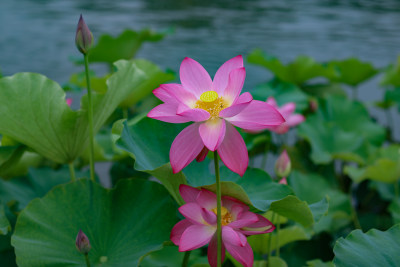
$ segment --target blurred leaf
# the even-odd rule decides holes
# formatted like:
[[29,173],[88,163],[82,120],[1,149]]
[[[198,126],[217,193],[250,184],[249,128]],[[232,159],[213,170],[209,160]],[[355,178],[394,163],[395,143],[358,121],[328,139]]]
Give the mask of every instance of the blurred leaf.
[[312,148],[311,159],[317,164],[326,164],[330,162],[334,159],[340,159],[346,161],[353,161],[362,164],[364,164],[368,157],[370,146],[380,146],[385,139],[385,129],[372,121],[366,109],[361,103],[351,101],[343,97],[337,96],[329,96],[322,104],[316,114],[308,117],[306,121],[301,124],[298,129],[298,133],[303,137],[310,142]]
[[390,204],[388,208],[389,213],[390,212],[393,219],[393,221],[395,224],[400,223],[400,198],[395,198]]
[[142,257],[148,253],[162,248],[163,242],[169,239],[170,231],[177,219],[174,215],[176,209],[174,204],[163,187],[157,183],[136,179],[124,180],[117,184],[116,189],[108,190],[86,179],[81,179],[75,182],[70,183],[55,188],[42,198],[33,200],[20,214],[12,238],[12,244],[15,248],[18,266],[52,266],[56,265],[71,266],[86,266],[84,256],[78,252],[75,246],[75,238],[80,229],[88,236],[92,247],[89,256],[91,263],[95,266],[136,266]]
[[336,83],[323,84],[317,83],[319,84],[310,84],[302,86],[302,90],[309,95],[313,96],[317,98],[323,98],[327,97],[331,95],[336,95],[346,97],[347,95],[346,91],[342,88],[340,84]]
[[[58,163],[66,163],[71,162],[82,153],[88,142],[87,101],[87,95],[82,98],[82,109],[78,111],[72,111],[65,102],[65,93],[58,84],[39,74],[27,73],[22,73],[0,79],[0,133],[5,134],[20,142],[29,146],[42,155]],[[114,64],[118,70],[107,80],[108,90],[103,94],[93,94],[93,114],[94,132],[98,131],[103,124],[121,102],[131,93],[132,89],[140,85],[147,77],[134,62],[124,61],[119,61]]]
[[288,196],[283,199],[273,202],[270,207],[270,210],[299,223],[306,227],[312,225],[314,222],[313,215],[310,209],[305,201],[302,201],[295,196]]
[[387,90],[385,91],[384,102],[384,108],[387,108],[395,104],[396,104],[398,108],[398,112],[400,112],[400,87],[398,87],[391,90]]
[[359,183],[364,180],[367,179],[388,183],[394,183],[400,179],[400,145],[391,145],[387,147],[382,147],[378,149],[375,153],[371,155],[366,166],[365,167],[345,166],[344,173],[348,174],[354,182]]
[[11,230],[11,226],[9,221],[5,213],[4,206],[0,201],[0,235],[7,235]]
[[[141,262],[139,267],[151,267],[160,266],[171,267],[178,266],[182,265],[183,258],[186,252],[178,252],[178,246],[165,246],[164,248],[158,251],[153,252],[147,255]],[[202,263],[207,264],[204,266],[209,266],[208,263],[207,256],[201,256],[201,251],[197,249],[190,252],[190,256],[188,266],[191,267],[198,266]]]
[[308,240],[312,237],[308,234],[303,227],[296,225],[288,227],[282,228],[281,227],[278,235],[276,229],[273,233],[262,234],[258,235],[253,235],[248,237],[248,241],[254,251],[261,255],[268,254],[268,249],[269,239],[272,238],[271,245],[271,251],[276,250],[277,248],[277,234],[279,237],[279,247],[282,247],[289,243],[301,240]]
[[267,83],[258,85],[258,86],[250,91],[254,99],[262,101],[266,101],[268,97],[273,96],[276,100],[278,105],[281,106],[289,102],[293,102],[296,103],[296,110],[299,112],[303,111],[308,108],[309,104],[308,103],[308,97],[300,88],[293,84],[275,80]]
[[283,65],[277,58],[267,55],[263,51],[259,49],[254,49],[249,55],[247,59],[249,63],[250,63],[262,66],[268,69],[276,75],[279,79],[283,81],[288,82],[295,84],[300,85],[309,80],[313,78],[320,77],[324,77],[328,75],[329,69],[325,68],[322,64],[318,63],[311,58],[306,56],[299,56],[292,62],[287,65]]
[[335,75],[330,78],[330,81],[343,83],[355,87],[376,75],[378,71],[372,64],[367,62],[363,62],[356,58],[349,58],[344,60],[338,61],[330,61],[327,65],[335,70]]
[[326,197],[321,200],[321,201],[311,204],[309,207],[313,215],[314,221],[317,222],[324,216],[327,215],[329,207],[329,203],[328,202],[327,197]]
[[400,248],[400,225],[398,224],[386,231],[381,231],[373,229],[365,233],[359,230],[354,230],[345,238],[339,238],[336,242],[334,249],[335,257],[333,261],[335,265],[339,267],[354,266],[397,266],[400,261],[400,256],[399,252]]
[[383,76],[381,81],[381,85],[384,86],[400,87],[400,55],[397,59],[397,64],[388,66],[386,70],[384,71]]
[[334,267],[334,264],[331,262],[324,262],[319,259],[314,259],[316,260],[308,261],[307,262],[307,266],[305,267]]
[[99,41],[95,46],[91,48],[89,55],[89,62],[102,62],[111,64],[116,61],[122,59],[128,60],[133,58],[143,43],[148,41],[155,42],[164,38],[164,34],[154,32],[148,29],[141,30],[139,32],[127,29],[128,30],[123,31],[119,36],[115,37],[106,34],[99,37]]

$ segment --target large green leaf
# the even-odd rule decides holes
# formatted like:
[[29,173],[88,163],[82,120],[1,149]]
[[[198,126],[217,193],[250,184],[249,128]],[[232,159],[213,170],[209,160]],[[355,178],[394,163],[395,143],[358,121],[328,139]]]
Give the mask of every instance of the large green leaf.
[[[0,133],[5,134],[22,143],[27,145],[46,157],[60,163],[71,162],[82,153],[88,142],[87,96],[82,97],[82,109],[78,111],[72,111],[65,102],[65,93],[58,84],[39,74],[27,73],[20,73],[13,76],[0,79]],[[119,61],[114,64],[118,70],[107,81],[108,90],[104,93],[93,93],[93,115],[94,131],[97,132],[106,120],[116,108],[132,91],[146,80],[147,76],[134,62],[124,61]]]
[[324,262],[319,259],[315,259],[317,260],[307,261],[307,267],[334,267],[334,264],[331,262]]
[[344,172],[350,176],[353,180],[358,183],[366,179],[374,180],[376,181],[388,183],[394,183],[400,179],[400,145],[391,145],[387,147],[382,147],[377,150],[373,155],[371,155],[366,166],[365,167],[345,166]]
[[331,70],[325,68],[322,64],[318,63],[311,58],[306,56],[299,56],[292,62],[287,65],[282,64],[277,58],[267,55],[260,50],[261,49],[257,49],[249,54],[248,58],[248,62],[265,67],[275,74],[279,79],[283,81],[288,82],[295,84],[300,85],[309,80],[313,78],[320,77],[326,77]]
[[5,213],[4,206],[0,201],[0,235],[6,235],[10,230],[11,232],[11,226],[9,221]]
[[393,200],[389,206],[388,210],[389,210],[392,216],[394,224],[395,223],[400,223],[400,198],[395,198],[397,199],[393,199]]
[[[150,267],[163,266],[168,267],[181,266],[184,258],[185,252],[179,252],[177,246],[166,246],[161,250],[153,252],[146,256],[140,263],[140,267]],[[190,256],[188,266],[191,267],[199,267],[199,264],[205,264],[206,267],[208,267],[208,261],[206,255],[201,255],[201,250],[194,250],[189,252]]]
[[141,258],[149,252],[162,248],[163,242],[169,239],[170,231],[177,219],[175,205],[163,187],[156,183],[144,180],[135,179],[123,180],[112,190],[106,189],[84,178],[75,182],[56,187],[43,198],[33,200],[19,215],[14,233],[12,237],[12,244],[15,248],[18,266],[86,266],[84,258],[75,248],[75,239],[80,228],[89,237],[92,248],[88,255],[93,266],[137,266]]
[[396,65],[392,65],[388,66],[386,70],[385,69],[384,74],[381,81],[381,85],[385,86],[394,87],[400,87],[400,56],[398,56],[397,60]]
[[330,162],[334,159],[341,159],[345,161],[354,161],[363,164],[367,160],[369,152],[371,146],[380,146],[385,139],[385,132],[384,128],[372,121],[366,109],[361,103],[348,100],[347,98],[339,96],[329,96],[326,100],[322,102],[316,114],[308,117],[306,121],[299,126],[299,134],[310,142],[312,149],[311,157],[314,162],[318,164],[325,164]]
[[276,213],[294,221],[298,222],[304,226],[311,226],[314,222],[313,215],[310,209],[305,201],[302,201],[295,196],[290,195],[278,201],[273,202],[270,207],[270,211],[271,210]]
[[356,58],[350,58],[340,61],[330,61],[327,66],[335,70],[335,75],[331,77],[331,81],[343,83],[347,84],[354,87],[362,83],[376,75],[378,71],[372,64],[367,62],[363,62]]
[[164,36],[164,34],[154,32],[148,29],[145,29],[139,32],[127,29],[128,30],[123,31],[120,35],[116,37],[106,34],[99,37],[99,41],[95,46],[91,48],[89,55],[89,62],[102,62],[111,64],[116,61],[122,59],[128,60],[133,58],[144,42],[148,41],[155,42],[161,40]]
[[397,266],[400,262],[400,256],[399,252],[400,248],[400,225],[398,224],[386,231],[381,231],[373,229],[365,233],[359,230],[352,231],[345,239],[343,238],[338,239],[334,247],[334,251],[335,257],[333,261],[336,267],[369,266]]

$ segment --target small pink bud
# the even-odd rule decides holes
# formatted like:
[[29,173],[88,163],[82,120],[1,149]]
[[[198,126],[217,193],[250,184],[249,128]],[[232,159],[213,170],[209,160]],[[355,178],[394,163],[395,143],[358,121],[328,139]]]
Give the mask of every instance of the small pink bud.
[[67,105],[71,107],[72,102],[72,98],[67,98],[66,101]]
[[279,184],[282,184],[287,185],[287,181],[286,177],[283,177],[279,182]]
[[309,102],[309,107],[312,112],[316,112],[318,108],[318,104],[317,100],[313,99],[312,98]]
[[93,36],[91,32],[85,22],[81,14],[80,17],[77,27],[75,39],[75,42],[78,49],[82,54],[87,54],[93,42]]
[[278,158],[275,164],[275,172],[278,177],[286,177],[290,174],[291,168],[291,161],[285,149]]
[[88,238],[82,231],[83,230],[79,230],[79,232],[76,238],[76,247],[79,252],[83,254],[88,254],[91,249],[91,247],[90,242]]

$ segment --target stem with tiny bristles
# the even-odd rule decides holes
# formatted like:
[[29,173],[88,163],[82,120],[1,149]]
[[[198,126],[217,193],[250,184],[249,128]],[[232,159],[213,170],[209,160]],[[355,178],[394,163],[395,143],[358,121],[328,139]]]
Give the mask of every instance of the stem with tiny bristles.
[[280,243],[279,239],[280,225],[280,217],[281,216],[277,215],[277,224],[276,222],[277,228],[276,226],[277,231],[276,234],[277,234],[276,243],[276,256],[279,257],[280,255]]
[[94,142],[93,111],[92,94],[91,90],[89,72],[88,55],[84,53],[85,70],[88,95],[88,113],[89,129],[90,149],[89,159],[90,163],[90,177],[92,181],[95,181],[94,159]]
[[191,251],[186,251],[184,255],[184,257],[182,263],[182,267],[187,267],[188,265],[189,260]]
[[[270,233],[268,242],[268,246],[267,248],[268,252],[267,267],[268,267],[272,266],[270,264],[270,260],[272,256],[272,249],[271,251],[272,243],[272,233]],[[273,213],[272,215],[271,222],[274,223],[275,219],[275,215],[277,214]]]
[[222,233],[221,212],[221,187],[220,183],[219,162],[219,157],[217,151],[214,151],[214,162],[215,168],[216,184],[217,204],[217,267],[221,267],[221,263],[222,255],[221,257],[222,241]]
[[89,267],[91,266],[90,263],[89,259],[88,254],[85,254],[85,256],[86,266]]
[[71,180],[73,183],[76,179],[75,173],[74,166],[73,162],[71,162],[67,165],[69,165],[69,168]]

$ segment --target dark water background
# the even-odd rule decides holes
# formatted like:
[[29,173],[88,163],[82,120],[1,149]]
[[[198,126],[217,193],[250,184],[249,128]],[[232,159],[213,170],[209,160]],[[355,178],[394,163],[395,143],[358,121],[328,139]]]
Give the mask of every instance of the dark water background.
[[[52,0],[0,0],[0,68],[4,76],[23,71],[39,72],[61,83],[66,82],[71,73],[81,71],[81,67],[75,66],[67,59],[71,56],[79,56],[74,44],[74,36],[79,14],[83,13],[86,21],[96,38],[104,33],[118,34],[127,28],[138,29],[149,27],[156,30],[164,30],[174,26],[175,33],[166,37],[162,42],[145,44],[138,56],[152,60],[163,68],[168,67],[177,71],[183,58],[187,56],[198,60],[213,75],[218,67],[226,60],[239,54],[247,55],[252,49],[259,47],[287,62],[302,54],[311,56],[318,60],[342,59],[354,56],[366,61],[370,61],[377,67],[383,67],[390,63],[394,63],[400,51],[400,0],[373,1],[273,0],[268,1],[256,0],[245,1],[215,0],[141,0],[134,1],[124,0],[72,0],[68,1]],[[359,93],[360,99],[371,103],[382,98],[383,90],[377,88],[379,77],[361,86]],[[247,72],[246,87],[250,88],[272,76],[266,70],[246,64]],[[373,114],[383,124],[387,123],[383,113],[373,109]],[[98,72],[103,70],[97,67]]]

